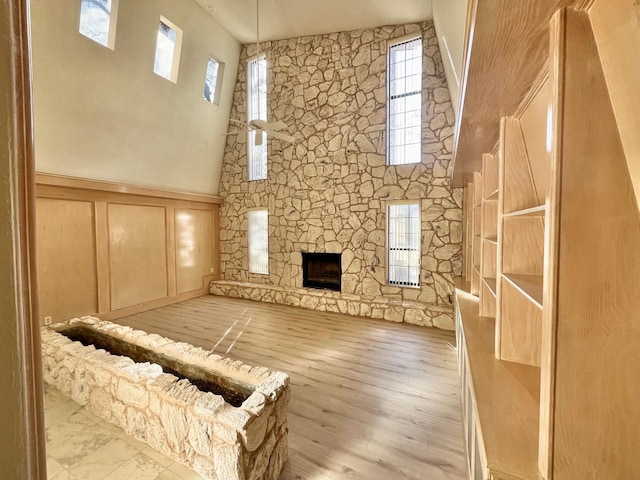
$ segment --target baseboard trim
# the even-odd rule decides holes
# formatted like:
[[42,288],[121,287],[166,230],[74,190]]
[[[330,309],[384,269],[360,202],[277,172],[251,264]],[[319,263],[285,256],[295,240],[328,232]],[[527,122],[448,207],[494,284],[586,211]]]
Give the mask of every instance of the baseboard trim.
[[197,290],[176,295],[171,297],[167,297],[160,299],[128,307],[97,315],[98,318],[110,321],[119,319],[128,316],[140,313],[176,303],[207,295],[209,294],[209,285]]

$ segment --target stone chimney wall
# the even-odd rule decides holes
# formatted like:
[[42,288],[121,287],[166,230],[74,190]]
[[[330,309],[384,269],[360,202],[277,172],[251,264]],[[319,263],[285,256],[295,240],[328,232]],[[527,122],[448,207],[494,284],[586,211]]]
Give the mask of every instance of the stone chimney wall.
[[[326,294],[326,300],[312,302],[312,308],[453,328],[452,310],[453,276],[461,274],[462,190],[451,188],[454,117],[433,22],[427,22],[266,42],[260,46],[266,54],[268,69],[268,119],[285,121],[296,140],[295,145],[269,139],[268,180],[247,181],[247,137],[244,133],[227,137],[220,188],[224,202],[220,209],[221,280],[212,284],[212,293],[300,305],[308,295],[318,297],[318,291],[306,293],[302,286],[302,251],[342,253],[342,294]],[[411,34],[423,35],[422,163],[397,166],[386,166],[387,42]],[[387,284],[386,263],[386,206],[390,201],[419,200],[422,208],[422,247],[420,288],[401,288]],[[269,275],[257,275],[248,273],[247,230],[247,210],[260,207],[269,209]],[[241,54],[231,118],[246,120],[246,60],[256,54],[256,45],[244,46]]]

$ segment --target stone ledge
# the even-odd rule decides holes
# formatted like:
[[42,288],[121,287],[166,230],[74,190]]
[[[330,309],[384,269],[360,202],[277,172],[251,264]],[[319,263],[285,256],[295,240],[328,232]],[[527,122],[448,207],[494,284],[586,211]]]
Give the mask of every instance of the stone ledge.
[[218,280],[210,283],[210,293],[216,295],[300,307],[313,310],[324,311],[360,316],[397,322],[403,322],[421,326],[427,326],[450,330],[454,329],[452,305],[435,305],[422,302],[393,299],[381,296],[368,296],[342,293],[329,290],[297,288],[287,288],[279,286],[236,281]]
[[[42,329],[43,379],[103,419],[118,426],[135,438],[145,442],[158,451],[192,469],[207,480],[277,480],[288,455],[288,432],[287,413],[290,395],[289,378],[285,373],[247,365],[220,356],[191,345],[90,317],[83,317]],[[253,393],[237,408],[225,402],[221,396],[199,390],[188,381],[163,372],[159,364],[135,363],[130,358],[111,354],[92,345],[85,346],[62,335],[54,330],[82,324],[103,333],[241,381],[245,381],[255,386]]]

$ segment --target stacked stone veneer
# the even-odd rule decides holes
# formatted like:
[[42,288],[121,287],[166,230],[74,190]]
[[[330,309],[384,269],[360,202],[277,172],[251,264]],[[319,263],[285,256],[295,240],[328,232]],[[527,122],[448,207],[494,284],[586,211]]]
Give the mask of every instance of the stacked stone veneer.
[[271,372],[261,367],[252,367],[183,343],[177,343],[163,337],[88,317],[53,326],[58,330],[69,324],[81,323],[112,336],[255,386],[255,391],[238,409],[228,404],[220,396],[200,391],[187,380],[163,373],[159,365],[135,363],[130,359],[72,341],[51,329],[45,328],[42,333],[43,369],[45,381],[104,419],[119,426],[130,435],[146,443],[167,456],[191,468],[206,479],[217,480],[277,480],[288,455],[288,435],[287,412],[289,397],[289,377],[281,372]]
[[[453,329],[452,305],[453,277],[461,271],[462,191],[451,187],[454,118],[433,23],[410,24],[262,43],[268,66],[268,118],[286,121],[296,139],[295,145],[269,139],[268,180],[247,181],[247,139],[245,134],[228,136],[219,191],[225,200],[221,208],[221,280],[211,284],[212,293],[414,323]],[[398,166],[386,166],[386,79],[387,43],[410,34],[423,35],[422,163]],[[420,289],[386,285],[386,206],[390,201],[419,200],[422,208],[422,264]],[[320,292],[302,288],[302,251],[342,253],[342,293]],[[247,210],[260,207],[269,209],[269,275],[256,275],[248,273],[247,236]],[[254,45],[243,47],[231,116],[238,119],[246,119],[246,61],[256,53]]]

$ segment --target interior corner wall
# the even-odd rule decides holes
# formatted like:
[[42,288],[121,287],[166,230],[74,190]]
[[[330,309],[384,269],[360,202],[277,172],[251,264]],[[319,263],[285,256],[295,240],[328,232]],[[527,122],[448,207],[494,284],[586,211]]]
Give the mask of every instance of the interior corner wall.
[[[228,121],[240,49],[240,44],[193,0],[120,0],[114,50],[103,46],[78,33],[81,0],[31,0],[36,167],[41,172],[177,191],[211,194],[217,194]],[[177,84],[158,76],[153,70],[158,24],[162,14],[184,31]],[[219,106],[207,102],[203,97],[205,75],[209,55],[225,64],[225,68]]]
[[442,55],[443,66],[449,87],[454,108],[458,112],[459,105],[460,87],[463,71],[463,57],[466,23],[468,0],[432,0],[433,18]]
[[[461,273],[462,190],[451,187],[454,116],[432,21],[420,23],[281,40],[262,44],[267,57],[268,119],[285,121],[296,138],[295,144],[285,144],[273,139],[269,141],[268,180],[247,181],[247,135],[229,136],[219,193],[225,200],[220,209],[221,280],[212,283],[212,293],[418,324],[453,328],[453,277]],[[408,35],[423,36],[422,159],[420,163],[386,166],[386,62],[388,41]],[[415,201],[421,205],[422,238],[420,288],[400,288],[386,283],[386,206],[393,201]],[[342,253],[342,292],[303,289],[302,252]],[[269,208],[269,275],[248,273],[247,248],[247,211],[257,207]],[[242,50],[232,113],[233,118],[245,118],[246,62],[255,52],[254,44]]]

